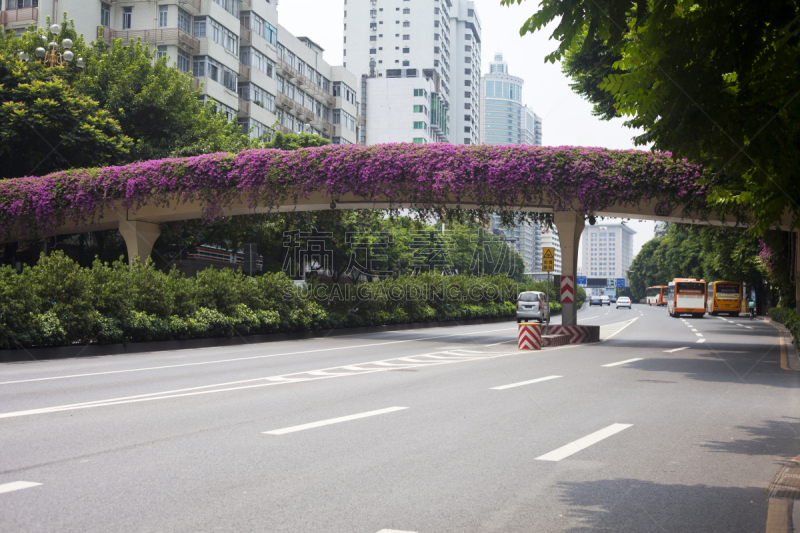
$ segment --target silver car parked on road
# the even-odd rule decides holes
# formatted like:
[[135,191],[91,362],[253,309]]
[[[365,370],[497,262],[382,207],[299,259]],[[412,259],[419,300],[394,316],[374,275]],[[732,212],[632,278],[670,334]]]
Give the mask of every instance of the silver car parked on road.
[[549,323],[550,319],[550,309],[546,294],[542,292],[529,291],[520,293],[517,300],[517,306],[516,317],[518,322],[536,320],[542,323]]

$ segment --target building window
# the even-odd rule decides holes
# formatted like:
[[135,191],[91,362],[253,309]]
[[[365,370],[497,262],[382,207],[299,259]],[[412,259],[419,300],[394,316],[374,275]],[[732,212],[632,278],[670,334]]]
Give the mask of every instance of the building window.
[[105,3],[101,3],[101,25],[105,27],[110,27],[110,5]]
[[158,8],[158,27],[161,28],[167,27],[168,23],[168,14],[169,6],[165,5],[159,5]]
[[466,92],[464,93],[465,97],[466,98],[471,98],[471,94],[470,92]]
[[410,40],[410,35],[404,34],[403,36],[403,40]]
[[370,40],[371,42],[375,42],[377,39],[377,37],[375,36],[370,36]]
[[425,122],[419,121],[417,121],[413,123],[414,130],[415,129],[421,129],[427,131],[427,126]]
[[165,45],[158,45],[156,49],[156,59],[159,60],[166,57],[167,53],[167,46]]
[[405,28],[410,27],[410,22],[408,21],[404,21],[403,23],[403,27]]
[[179,48],[178,50],[177,65],[178,69],[184,72],[188,72],[191,67],[191,56],[187,53]]
[[403,10],[403,14],[406,15],[410,14],[410,8],[404,8]]
[[413,105],[414,113],[423,113],[427,115],[427,110],[426,106],[422,105]]
[[408,53],[410,52],[410,48],[406,47],[404,48],[403,49],[403,53]]
[[426,142],[424,138],[414,138],[413,141],[414,144],[426,144]]
[[427,91],[424,89],[414,89],[413,95],[416,97],[423,97],[427,99]]
[[405,66],[410,66],[410,61],[406,60],[405,59],[402,63],[402,66],[407,67]]
[[465,138],[463,144],[471,144],[471,140],[469,138]]
[[184,10],[180,8],[178,10],[178,28],[183,31],[187,33],[192,33],[192,18],[190,14]]
[[122,29],[127,30],[131,29],[132,21],[132,11],[133,7],[124,7],[122,17]]
[[464,132],[468,132],[467,133],[471,131],[470,128],[470,126],[465,126],[464,128]]

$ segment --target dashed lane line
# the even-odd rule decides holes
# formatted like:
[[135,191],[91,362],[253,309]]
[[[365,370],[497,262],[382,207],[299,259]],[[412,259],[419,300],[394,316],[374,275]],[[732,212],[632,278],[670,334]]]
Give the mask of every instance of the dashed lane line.
[[554,379],[564,377],[562,376],[554,375],[535,379],[516,383],[495,387],[493,387],[489,390],[503,390],[540,382],[546,381]]
[[616,423],[598,431],[570,443],[544,455],[537,457],[536,460],[547,461],[559,461],[624,430],[632,426],[634,424],[622,424]]
[[309,423],[263,432],[264,434],[281,435],[340,423],[389,413],[407,409],[408,407],[397,407],[392,407],[350,415]]
[[520,354],[518,350],[501,352],[486,352],[452,348],[448,350],[413,356],[414,361],[408,361],[409,357],[388,359],[299,372],[288,374],[234,381],[123,397],[4,413],[0,413],[0,419],[116,405],[235,391],[263,387],[353,376],[387,371],[399,368],[415,368],[489,359]]
[[704,338],[702,338],[698,340],[697,339],[696,343],[703,343],[707,340]]
[[42,485],[42,483],[35,482],[21,481],[12,482],[3,484],[0,484],[0,494],[16,491]]
[[631,359],[603,365],[600,366],[607,367],[612,367],[629,363],[639,361],[644,359],[642,358],[633,358]]

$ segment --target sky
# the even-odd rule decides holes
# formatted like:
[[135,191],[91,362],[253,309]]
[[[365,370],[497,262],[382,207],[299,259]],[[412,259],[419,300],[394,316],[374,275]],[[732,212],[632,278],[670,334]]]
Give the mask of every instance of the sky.
[[[543,120],[543,145],[595,146],[616,149],[635,149],[632,138],[637,132],[623,126],[623,120],[602,121],[591,115],[592,105],[573,92],[569,86],[570,81],[561,71],[560,63],[544,63],[544,57],[557,48],[556,41],[549,40],[554,24],[533,35],[519,36],[519,28],[525,20],[535,12],[539,0],[527,0],[509,7],[502,6],[499,0],[474,0],[482,28],[482,73],[487,72],[496,52],[500,51],[508,65],[510,74],[524,79],[523,99]],[[342,65],[344,0],[280,0],[278,7],[279,23],[296,36],[308,36],[325,50],[323,57],[331,65]],[[638,233],[634,237],[634,252],[638,254],[639,249],[654,236],[654,222],[630,220],[628,225]],[[612,218],[609,223],[618,221]]]

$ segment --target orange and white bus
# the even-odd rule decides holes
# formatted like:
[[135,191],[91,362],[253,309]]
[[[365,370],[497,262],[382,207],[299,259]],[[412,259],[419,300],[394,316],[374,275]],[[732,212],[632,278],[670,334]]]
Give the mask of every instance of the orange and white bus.
[[702,318],[706,311],[706,282],[703,280],[698,280],[691,278],[675,278],[668,286],[668,302],[667,306],[669,315],[677,318],[682,314],[691,314],[696,318]]
[[654,305],[658,306],[667,305],[668,290],[668,286],[653,286],[646,289],[646,301],[648,305]]
[[738,316],[741,310],[742,302],[742,283],[733,281],[717,281],[708,284],[706,300],[707,302],[707,312],[713,316],[717,316],[720,313],[727,313],[733,316]]

